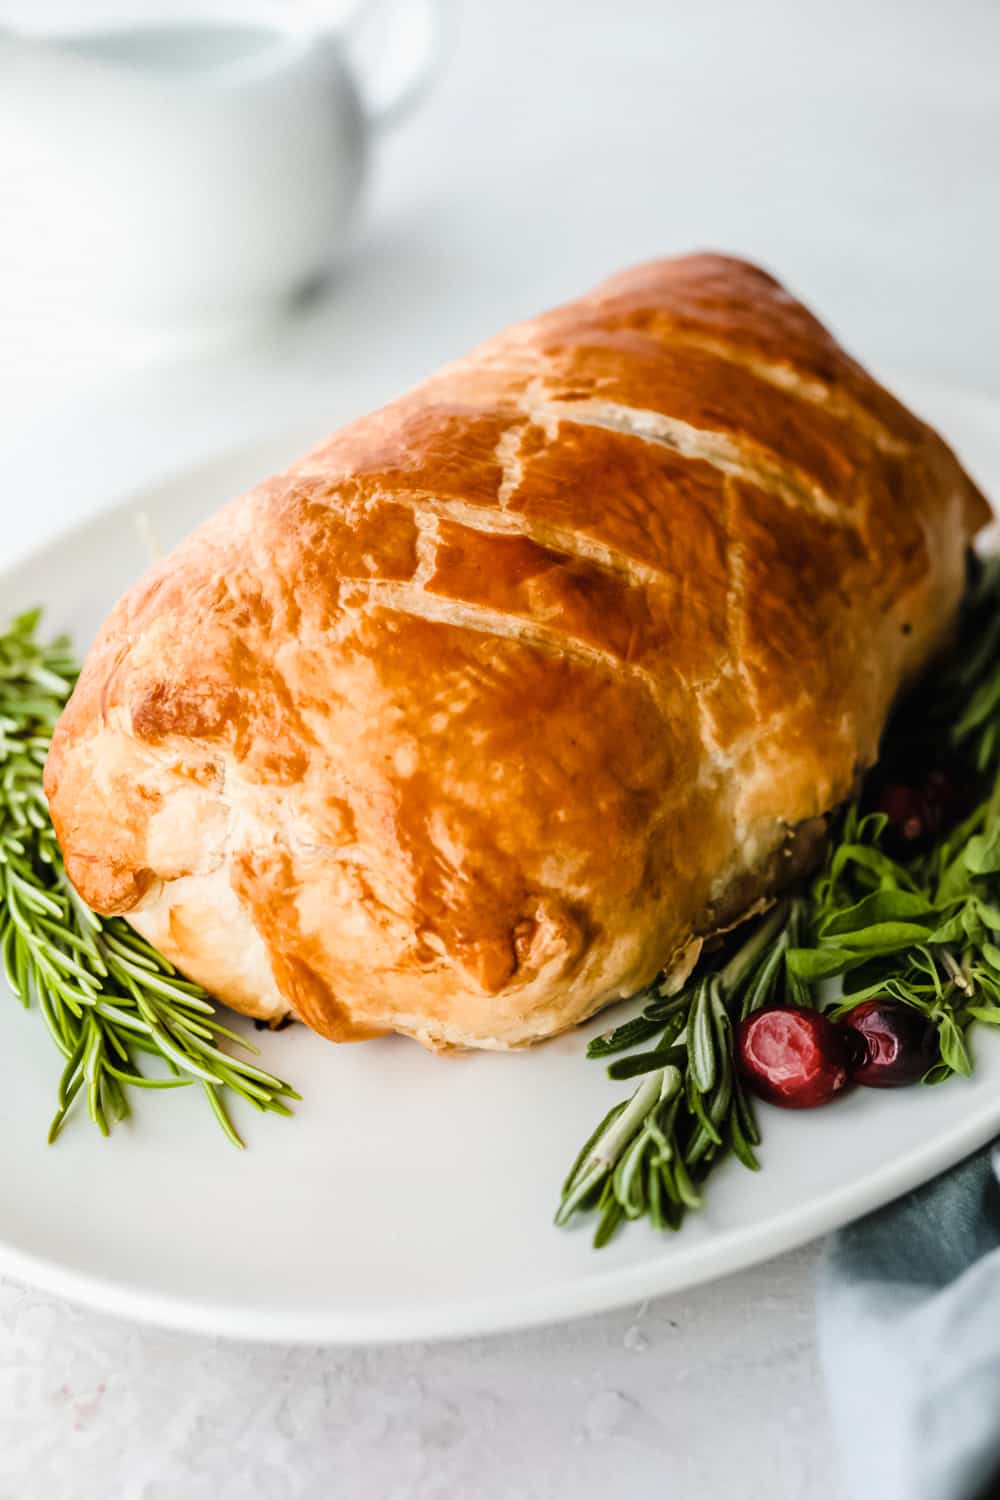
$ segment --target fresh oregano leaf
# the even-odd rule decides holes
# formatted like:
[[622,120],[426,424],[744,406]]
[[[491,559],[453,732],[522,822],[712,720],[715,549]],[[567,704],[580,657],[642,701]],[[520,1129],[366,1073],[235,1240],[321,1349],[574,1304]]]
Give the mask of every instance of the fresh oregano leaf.
[[925,894],[911,890],[880,889],[863,898],[855,904],[833,914],[824,920],[820,928],[820,936],[824,939],[846,939],[873,928],[886,928],[899,924],[909,929],[918,924],[930,927],[936,922],[937,910]]

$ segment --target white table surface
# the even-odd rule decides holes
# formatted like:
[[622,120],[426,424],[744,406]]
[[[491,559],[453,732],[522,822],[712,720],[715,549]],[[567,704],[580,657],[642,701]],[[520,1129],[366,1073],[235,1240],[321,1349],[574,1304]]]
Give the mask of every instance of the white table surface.
[[[196,354],[83,326],[75,295],[32,280],[30,264],[0,264],[0,551],[5,559],[119,492],[260,431],[279,428],[327,395],[336,418],[372,405],[510,319],[581,290],[605,272],[638,258],[704,244],[736,249],[774,265],[870,363],[1000,394],[1000,199],[998,183],[1000,8],[989,0],[826,4],[787,0],[702,4],[692,0],[474,0],[456,7],[448,67],[423,113],[380,149],[362,244],[322,304],[240,347]],[[130,1327],[0,1282],[0,1500],[180,1500],[303,1497],[307,1500],[596,1500],[611,1493],[704,1500],[737,1494],[780,1500],[835,1500],[839,1493],[813,1346],[811,1249],[693,1293],[566,1327],[458,1344],[371,1351],[251,1348]],[[27,0],[0,0],[0,22],[24,12]]]

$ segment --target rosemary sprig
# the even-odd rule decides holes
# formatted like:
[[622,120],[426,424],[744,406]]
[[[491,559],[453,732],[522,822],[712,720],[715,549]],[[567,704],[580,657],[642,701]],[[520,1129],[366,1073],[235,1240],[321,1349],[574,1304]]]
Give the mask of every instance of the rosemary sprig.
[[[100,917],[84,905],[67,878],[42,789],[42,771],[55,724],[79,672],[66,638],[38,642],[39,610],[19,615],[0,636],[0,957],[9,985],[25,1006],[36,1005],[64,1062],[49,1139],[54,1141],[79,1095],[84,1097],[90,1117],[104,1135],[129,1112],[128,1090],[200,1086],[218,1123],[233,1144],[243,1146],[223,1103],[227,1089],[262,1111],[289,1114],[287,1100],[299,1097],[287,1083],[219,1046],[223,1038],[254,1054],[258,1050],[219,1021],[213,999],[203,988],[179,976],[170,964],[121,919]],[[158,1059],[166,1066],[166,1076],[148,1076],[139,1065],[142,1057]]]
[[[555,1222],[563,1225],[582,1210],[598,1212],[595,1245],[604,1245],[624,1220],[647,1217],[656,1228],[677,1229],[687,1211],[700,1206],[705,1177],[730,1152],[755,1171],[760,1135],[735,1067],[733,1023],[765,1005],[822,1006],[836,1019],[873,994],[889,996],[922,1011],[937,1028],[940,1057],[924,1077],[928,1084],[973,1070],[966,1033],[974,1021],[1000,1026],[1000,558],[990,558],[969,589],[956,647],[894,715],[883,742],[882,757],[890,766],[951,757],[957,775],[980,795],[968,818],[918,858],[901,863],[883,848],[887,817],[864,811],[864,795],[833,820],[826,859],[820,875],[704,959],[677,995],[660,981],[639,995],[640,1013],[590,1043],[588,1056],[615,1059],[607,1069],[612,1079],[642,1078],[634,1094],[611,1111],[585,1146],[564,1185]],[[829,980],[838,980],[840,994],[830,997]]]
[[616,1080],[646,1075],[630,1099],[610,1112],[581,1153],[565,1183],[555,1223],[563,1225],[578,1211],[593,1207],[600,1213],[594,1244],[604,1245],[622,1220],[648,1216],[656,1228],[678,1228],[687,1210],[701,1206],[700,1186],[718,1158],[730,1150],[751,1170],[759,1169],[754,1149],[760,1140],[753,1109],[734,1068],[733,1021],[763,1005],[787,1000],[790,977],[781,959],[791,937],[799,932],[801,902],[785,899],[751,929],[725,961],[701,967],[678,994],[670,995],[664,983],[650,991],[641,1015],[589,1043],[589,1056],[606,1057],[658,1035],[654,1048],[613,1061],[607,1072]]

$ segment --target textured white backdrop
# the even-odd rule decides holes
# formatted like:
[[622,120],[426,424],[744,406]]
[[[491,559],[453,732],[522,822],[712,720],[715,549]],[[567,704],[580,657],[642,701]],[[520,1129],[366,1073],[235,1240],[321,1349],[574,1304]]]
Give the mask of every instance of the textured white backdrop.
[[[32,257],[5,225],[0,247],[0,560],[123,489],[247,436],[294,422],[297,403],[324,389],[363,410],[509,319],[563,297],[630,259],[700,245],[731,247],[771,262],[874,364],[1000,392],[999,7],[990,0],[820,4],[809,1],[509,0],[455,5],[450,64],[425,111],[380,151],[363,244],[327,302],[265,340],[195,358],[149,340],[122,342],[80,324],[76,293],[32,276]],[[718,1500],[733,1493],[779,1500],[836,1500],[838,1492],[813,1350],[810,1250],[682,1297],[564,1328],[454,1345],[368,1352],[261,1349],[134,1329],[0,1283],[0,1500],[234,1500],[257,1496],[333,1500],[593,1500],[624,1488],[641,1499]],[[0,0],[0,20],[29,12],[37,26],[46,0]],[[109,8],[77,0],[75,15]]]
[[669,1500],[742,1496],[800,1499],[833,1496],[832,1458],[815,1366],[811,1307],[803,1292],[814,1257],[807,1250],[714,1287],[566,1327],[509,1337],[377,1351],[258,1348],[136,1329],[0,1283],[0,1498],[7,1500],[401,1500],[543,1500],[623,1494]]

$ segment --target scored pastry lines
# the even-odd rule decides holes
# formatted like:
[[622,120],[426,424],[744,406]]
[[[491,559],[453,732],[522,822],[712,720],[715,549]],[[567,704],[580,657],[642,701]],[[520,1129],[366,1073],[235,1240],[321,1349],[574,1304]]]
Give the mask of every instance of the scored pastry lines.
[[[483,605],[435,595],[427,589],[435,573],[441,519],[447,519],[482,534],[524,539],[549,550],[601,568],[635,586],[653,586],[676,592],[677,582],[669,573],[639,562],[614,548],[579,533],[487,506],[420,493],[393,493],[382,498],[412,510],[418,533],[415,548],[417,567],[407,583],[341,574],[341,585],[366,592],[369,598],[385,607],[448,623],[459,623],[486,633],[517,638],[587,660],[610,662],[645,679],[659,691],[660,679],[647,669],[551,627],[542,626],[521,615],[510,615]],[[328,504],[337,500],[335,491],[326,497]],[[465,614],[460,621],[455,612],[460,608]]]
[[436,512],[426,509],[420,512],[414,511],[414,521],[417,528],[417,536],[415,547],[417,566],[410,581],[411,586],[422,588],[433,576],[436,570],[438,549],[440,538],[440,517]]
[[[422,517],[446,518],[481,534],[524,539],[544,548],[602,568],[636,585],[658,587],[676,591],[678,581],[664,570],[642,562],[592,536],[545,522],[539,522],[521,513],[499,510],[493,507],[421,493],[407,494],[392,493],[392,505],[406,506],[413,512],[417,526],[422,528]],[[418,571],[422,583],[429,576],[421,572],[422,546],[417,540]]]
[[[391,495],[392,502],[409,506],[417,527],[416,570],[408,583],[374,579],[342,580],[366,591],[370,601],[400,612],[517,640],[592,663],[601,662],[635,673],[656,689],[661,685],[657,674],[559,629],[485,605],[436,595],[429,591],[435,572],[442,517],[481,533],[521,538],[621,576],[629,583],[677,591],[677,579],[581,532],[539,521],[507,508],[523,481],[523,440],[530,424],[543,432],[549,444],[556,444],[560,423],[597,427],[668,448],[683,458],[704,462],[724,475],[723,491],[729,573],[725,605],[730,664],[752,705],[757,699],[751,675],[732,648],[737,618],[746,604],[745,570],[730,528],[731,480],[742,479],[795,507],[819,514],[841,527],[857,530],[857,521],[795,466],[784,464],[770,451],[757,449],[751,461],[744,445],[723,431],[699,428],[680,419],[598,398],[568,403],[544,397],[543,377],[532,382],[494,448],[499,473],[497,507],[425,493]],[[703,718],[707,706],[700,698],[704,683],[691,685],[699,693],[698,710]]]
[[511,425],[503,432],[496,445],[495,458],[501,472],[501,481],[497,491],[497,499],[501,509],[506,509],[509,499],[520,487],[523,477],[522,445],[526,425]]
[[[702,737],[710,756],[699,777],[713,779],[723,770],[731,770],[741,756],[761,738],[766,729],[759,715],[759,693],[738,642],[738,624],[741,613],[749,608],[745,548],[736,538],[733,522],[735,498],[731,479],[727,476],[723,485],[726,571],[726,589],[724,605],[725,631],[725,653],[719,669],[713,676],[691,685],[698,714]],[[726,749],[718,738],[716,721],[707,699],[709,694],[726,679],[741,689],[745,700],[758,721],[756,729],[740,737]]]
[[670,339],[672,346],[694,348],[748,371],[762,381],[823,409],[830,415],[854,428],[883,453],[901,455],[909,451],[912,444],[894,433],[885,423],[847,392],[815,375],[804,372],[793,365],[774,362],[749,350],[682,328],[671,328]]
[[759,693],[738,641],[738,627],[741,616],[746,614],[750,606],[747,583],[746,547],[738,540],[733,523],[735,502],[734,487],[728,476],[724,483],[724,519],[726,538],[725,551],[727,574],[725,609],[725,626],[729,665],[743,685],[746,696],[755,713],[759,707]]
[[460,627],[480,633],[514,640],[556,655],[630,674],[643,680],[658,700],[663,685],[658,676],[647,668],[625,661],[616,653],[583,641],[560,630],[518,615],[513,615],[489,606],[433,595],[412,584],[378,580],[350,580],[349,588],[364,591],[371,604],[432,621]]
[[702,461],[725,474],[745,480],[794,508],[805,509],[845,529],[856,529],[855,519],[798,468],[783,463],[768,450],[756,449],[752,460],[745,446],[724,432],[694,426],[682,420],[643,408],[634,408],[600,398],[591,398],[578,402],[546,401],[544,406],[530,410],[529,415],[541,424],[561,421],[605,429],[669,448],[683,457]]

